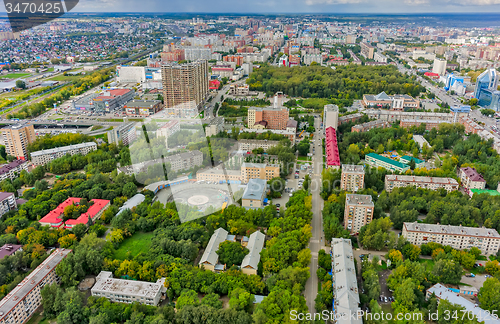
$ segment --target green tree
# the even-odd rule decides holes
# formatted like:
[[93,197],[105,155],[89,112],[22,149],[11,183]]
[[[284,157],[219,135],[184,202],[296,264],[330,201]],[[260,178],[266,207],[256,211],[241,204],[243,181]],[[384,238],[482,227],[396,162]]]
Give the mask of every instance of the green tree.
[[500,312],[500,294],[498,293],[500,290],[500,282],[498,278],[493,277],[486,279],[479,291],[478,296],[479,303],[481,308],[485,309],[491,312],[496,311],[496,313]]
[[192,290],[184,290],[178,298],[176,302],[176,308],[177,310],[181,310],[184,306],[191,305],[195,306],[199,305],[198,295],[196,291]]
[[241,265],[243,258],[250,252],[238,242],[223,241],[219,246],[219,249],[217,250],[217,254],[219,257],[220,263],[225,264],[229,267],[233,265]]

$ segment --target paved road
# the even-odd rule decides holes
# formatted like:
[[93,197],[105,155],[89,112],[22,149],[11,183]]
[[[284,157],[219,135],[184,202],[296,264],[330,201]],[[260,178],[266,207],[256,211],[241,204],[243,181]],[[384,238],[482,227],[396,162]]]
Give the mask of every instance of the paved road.
[[316,131],[314,136],[316,148],[313,158],[313,170],[311,186],[312,200],[312,210],[313,214],[312,223],[312,237],[309,243],[309,247],[312,256],[310,266],[310,277],[306,283],[305,294],[306,302],[310,313],[315,312],[315,301],[318,291],[318,279],[316,273],[318,266],[318,253],[320,249],[325,249],[326,252],[330,250],[324,246],[322,216],[321,211],[323,210],[324,202],[320,196],[321,186],[321,173],[323,169],[323,159],[322,150],[318,143],[321,143],[320,139],[322,136],[320,126],[320,118],[315,118],[315,127]]

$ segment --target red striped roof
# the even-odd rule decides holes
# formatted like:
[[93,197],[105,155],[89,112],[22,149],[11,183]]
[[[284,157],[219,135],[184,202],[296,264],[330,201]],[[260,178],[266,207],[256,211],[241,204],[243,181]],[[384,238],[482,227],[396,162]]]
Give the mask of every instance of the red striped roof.
[[326,129],[326,138],[325,142],[326,146],[327,162],[327,166],[340,166],[340,160],[337,139],[336,134],[336,130],[331,126]]
[[[50,223],[52,227],[58,227],[62,226],[62,218],[65,208],[73,204],[78,205],[80,202],[81,198],[70,197],[62,203],[40,220],[39,222],[44,223]],[[98,199],[94,199],[90,201],[94,203],[91,205],[86,213],[82,213],[77,219],[70,219],[65,222],[65,227],[71,227],[78,224],[87,224],[89,215],[92,219],[111,201],[108,200]]]

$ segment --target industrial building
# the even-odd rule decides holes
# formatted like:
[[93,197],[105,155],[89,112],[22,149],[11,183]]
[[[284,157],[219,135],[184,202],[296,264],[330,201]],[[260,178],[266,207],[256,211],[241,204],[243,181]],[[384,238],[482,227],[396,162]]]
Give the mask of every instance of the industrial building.
[[120,108],[126,103],[134,98],[135,91],[128,89],[113,89],[111,90],[105,90],[99,95],[93,99],[93,107],[94,111],[101,112],[110,112]]
[[87,142],[85,143],[71,145],[45,150],[36,151],[31,153],[31,160],[34,165],[45,165],[51,162],[52,160],[63,157],[69,154],[71,156],[79,154],[84,156],[93,151],[97,150],[97,144],[94,142]]
[[460,250],[476,247],[481,250],[482,254],[488,255],[492,254],[494,255],[498,252],[500,245],[500,236],[496,230],[483,227],[481,228],[435,224],[431,224],[412,222],[403,223],[402,235],[406,238],[408,242],[419,246],[430,242],[434,242],[446,246],[450,246],[455,249]]
[[454,191],[459,189],[459,185],[457,181],[453,178],[431,177],[423,176],[401,175],[385,175],[385,188],[386,192],[390,192],[396,188],[411,186],[418,188],[428,189],[433,190],[438,190],[442,188],[449,192]]
[[165,282],[165,278],[158,279],[156,283],[147,282],[143,281],[129,280],[114,278],[112,272],[108,271],[101,271],[96,278],[96,282],[91,289],[91,294],[98,298],[103,297],[108,299],[113,302],[130,303],[136,302],[142,304],[152,306],[157,306],[165,295],[166,291]]

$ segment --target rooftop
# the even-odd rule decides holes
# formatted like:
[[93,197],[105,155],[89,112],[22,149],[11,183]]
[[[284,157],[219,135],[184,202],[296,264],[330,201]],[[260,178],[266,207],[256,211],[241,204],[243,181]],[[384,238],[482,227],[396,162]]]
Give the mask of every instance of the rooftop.
[[410,161],[413,160],[418,164],[426,162],[423,160],[421,160],[412,156],[405,155],[400,158],[400,160],[406,160]]
[[163,289],[163,282],[161,279],[154,283],[141,281],[118,279],[112,277],[112,273],[107,271],[102,271],[96,278],[96,283],[92,288],[92,292],[96,291],[101,292],[107,292],[120,293],[126,295],[130,295],[142,297],[147,298],[155,298],[159,292]]
[[5,317],[12,311],[15,306],[19,303],[59,264],[61,260],[67,256],[72,250],[68,249],[55,249],[49,257],[48,257],[6,296],[0,301],[0,321],[4,321]]
[[218,262],[218,256],[216,252],[219,248],[220,243],[224,242],[228,236],[228,232],[222,228],[218,228],[213,234],[210,239],[200,260],[199,264],[205,264],[216,265]]
[[243,194],[242,199],[261,200],[267,188],[267,181],[262,179],[250,179]]
[[127,209],[131,209],[137,206],[145,200],[145,196],[142,194],[140,194],[138,193],[126,201],[123,205],[115,216],[119,215],[121,213],[125,210]]
[[0,174],[4,174],[9,172],[10,171],[27,162],[28,161],[20,160],[15,160],[3,166],[0,169]]
[[241,268],[251,268],[257,270],[260,259],[260,252],[262,251],[265,241],[265,235],[258,230],[250,235],[246,248],[250,251],[249,252],[242,261]]
[[500,319],[496,319],[487,312],[470,301],[458,295],[457,293],[453,292],[446,287],[438,283],[427,290],[428,294],[434,293],[438,299],[444,299],[448,301],[452,304],[455,304],[465,308],[465,312],[468,314],[473,314],[482,322],[486,324],[493,323],[497,324],[500,323]]
[[437,177],[419,176],[407,175],[386,175],[385,178],[389,181],[401,181],[408,182],[433,183],[445,185],[458,185],[458,183],[455,179],[451,178]]
[[414,223],[406,222],[405,221],[404,226],[408,231],[418,232],[441,233],[477,237],[500,238],[500,236],[495,229],[485,228],[468,227],[462,226],[443,225],[437,224],[429,224],[413,222]]
[[374,153],[370,153],[366,155],[366,157],[370,157],[381,161],[392,165],[399,168],[406,168],[410,167],[406,164],[396,161],[393,160],[384,156]]
[[[61,216],[62,216],[66,207],[73,204],[78,205],[80,202],[81,198],[70,197],[59,205],[53,210],[49,212],[46,216],[39,220],[40,223],[47,223],[54,227],[58,227],[64,224]],[[87,224],[89,216],[92,218],[100,212],[103,208],[111,202],[108,200],[98,199],[94,199],[90,201],[94,203],[88,209],[86,213],[82,213],[77,219],[70,219],[65,222],[66,225]]]
[[363,173],[363,175],[365,171],[363,165],[356,165],[342,164],[342,172],[357,173]]
[[332,252],[332,272],[333,282],[336,283],[333,287],[334,291],[334,298],[333,302],[336,307],[336,313],[343,314],[336,323],[342,324],[353,323],[360,324],[362,323],[361,319],[351,317],[350,314],[356,314],[359,308],[360,301],[359,297],[352,245],[351,241],[349,239],[333,238],[331,242]]
[[500,192],[496,190],[478,189],[471,189],[472,193],[475,194],[481,194],[486,193],[492,196],[496,196],[500,195]]
[[485,182],[485,181],[482,175],[477,172],[475,168],[469,167],[464,167],[466,168],[461,168],[461,171],[472,181]]
[[64,146],[46,150],[42,150],[34,152],[31,153],[31,157],[34,157],[48,154],[52,154],[60,152],[72,150],[76,149],[80,149],[93,146],[97,147],[97,144],[94,142],[85,142],[87,143],[83,143],[72,145]]
[[133,100],[125,104],[124,108],[131,108],[135,107],[146,108],[151,108],[157,104],[161,102],[162,101],[156,100]]
[[21,246],[23,245],[8,244],[6,244],[1,247],[0,248],[0,260],[7,256],[9,256],[13,254],[23,247]]
[[361,206],[370,207],[374,207],[374,204],[372,200],[372,196],[371,195],[351,194],[347,194],[346,197],[346,204],[355,204]]

